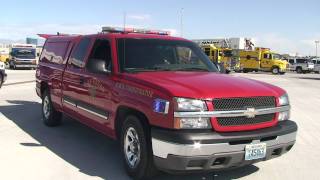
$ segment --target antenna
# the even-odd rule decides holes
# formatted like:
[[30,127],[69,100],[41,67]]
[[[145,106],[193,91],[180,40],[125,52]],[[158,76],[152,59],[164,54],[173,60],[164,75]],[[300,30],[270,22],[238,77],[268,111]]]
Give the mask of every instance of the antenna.
[[180,15],[180,36],[183,37],[183,12],[184,8],[181,8]]
[[126,25],[126,12],[124,12],[123,21],[123,28],[125,31]]

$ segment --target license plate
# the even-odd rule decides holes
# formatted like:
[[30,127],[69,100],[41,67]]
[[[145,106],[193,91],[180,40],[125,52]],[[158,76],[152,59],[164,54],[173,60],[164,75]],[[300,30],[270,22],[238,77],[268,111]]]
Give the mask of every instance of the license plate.
[[251,160],[264,158],[266,155],[266,143],[260,143],[258,144],[254,144],[246,145],[245,150],[245,160]]

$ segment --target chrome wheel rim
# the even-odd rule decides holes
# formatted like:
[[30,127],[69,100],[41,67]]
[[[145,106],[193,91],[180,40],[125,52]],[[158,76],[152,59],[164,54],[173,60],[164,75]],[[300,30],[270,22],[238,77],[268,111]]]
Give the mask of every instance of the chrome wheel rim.
[[50,104],[48,96],[46,96],[43,101],[43,113],[46,119],[48,119],[50,115],[50,107],[51,109]]
[[274,68],[273,71],[274,74],[278,74],[278,69],[276,68]]
[[125,134],[124,143],[124,151],[126,160],[130,168],[134,168],[139,164],[140,160],[140,156],[141,152],[140,148],[140,144],[136,130],[132,127],[128,128]]

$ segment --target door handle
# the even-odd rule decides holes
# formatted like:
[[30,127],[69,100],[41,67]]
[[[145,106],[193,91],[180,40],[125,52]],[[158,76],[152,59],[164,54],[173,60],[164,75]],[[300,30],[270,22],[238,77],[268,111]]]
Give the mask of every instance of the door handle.
[[85,83],[85,79],[82,77],[80,77],[79,82],[79,84],[83,85]]

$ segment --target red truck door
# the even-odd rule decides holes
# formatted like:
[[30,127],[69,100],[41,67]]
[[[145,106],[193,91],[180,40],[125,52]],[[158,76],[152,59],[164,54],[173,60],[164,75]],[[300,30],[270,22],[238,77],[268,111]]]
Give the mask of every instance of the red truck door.
[[79,101],[77,106],[80,110],[79,113],[84,117],[95,121],[101,124],[109,124],[109,117],[111,113],[112,101],[111,103],[112,90],[114,83],[111,72],[112,66],[111,44],[109,40],[104,38],[100,39],[98,37],[95,41],[92,49],[86,63],[83,74],[84,76],[84,88],[88,90],[84,98]]
[[69,110],[69,112],[83,122],[97,129],[105,130],[106,126],[99,126],[99,124],[109,124],[109,117],[111,109],[111,91],[113,86],[113,82],[111,74],[111,49],[109,40],[105,39],[97,39],[93,41],[95,39],[88,37],[83,37],[75,48],[70,57],[70,62],[67,67],[64,74],[63,82],[65,85],[63,92],[63,100],[64,108]]

